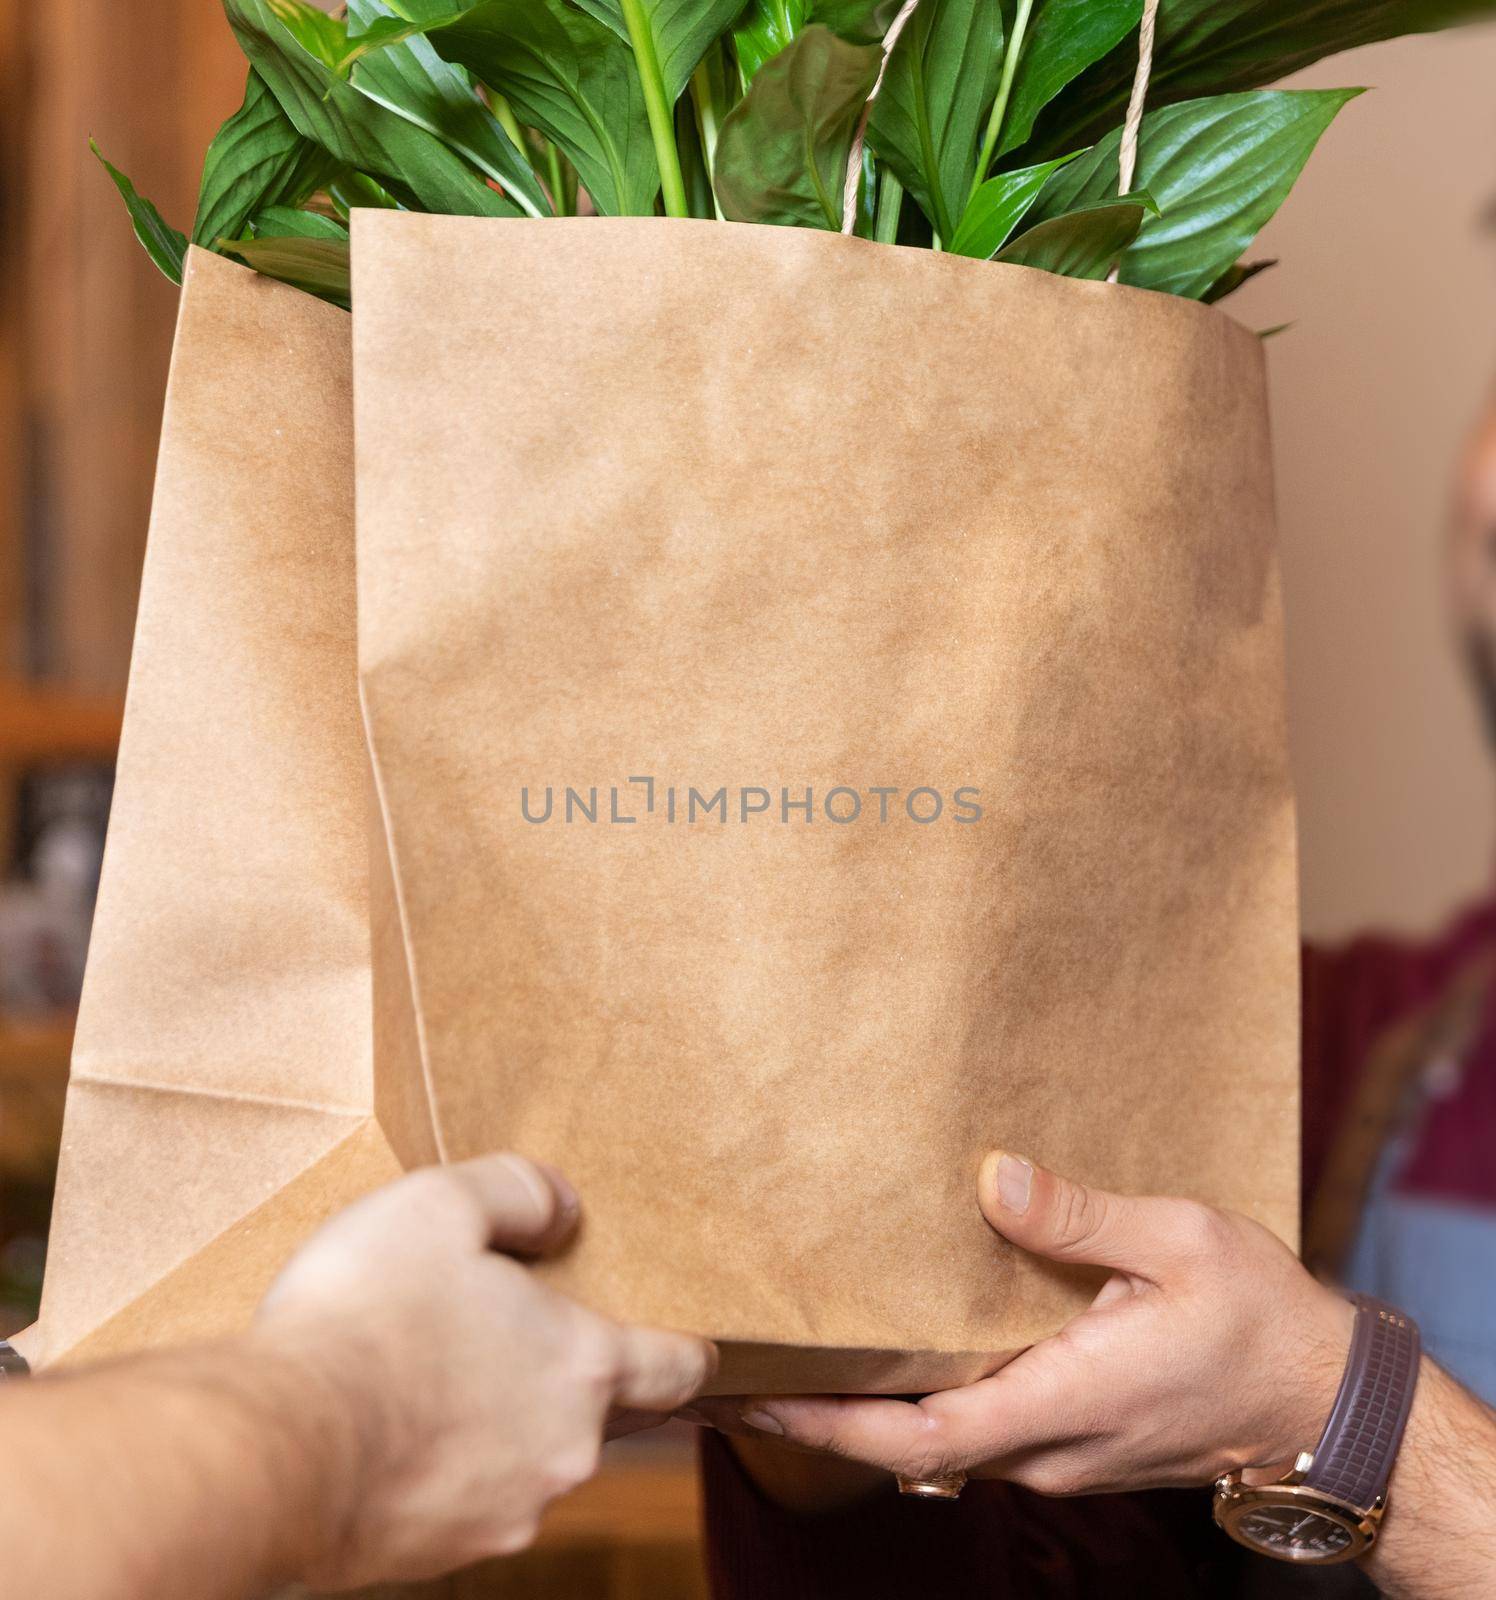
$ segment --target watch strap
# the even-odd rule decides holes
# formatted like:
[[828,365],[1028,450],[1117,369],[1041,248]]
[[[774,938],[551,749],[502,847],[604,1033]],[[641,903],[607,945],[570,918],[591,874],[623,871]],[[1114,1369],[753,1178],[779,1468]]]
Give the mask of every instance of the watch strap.
[[1416,1323],[1402,1312],[1369,1296],[1353,1295],[1356,1313],[1345,1373],[1304,1485],[1365,1511],[1373,1507],[1385,1491],[1410,1412],[1419,1372],[1420,1338]]

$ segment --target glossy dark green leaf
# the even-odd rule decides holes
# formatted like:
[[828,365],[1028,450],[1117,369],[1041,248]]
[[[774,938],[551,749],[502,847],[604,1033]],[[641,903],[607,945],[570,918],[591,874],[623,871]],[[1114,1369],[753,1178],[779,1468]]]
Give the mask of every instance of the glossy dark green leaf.
[[625,3],[635,4],[647,37],[647,48],[651,50],[658,64],[669,104],[678,99],[709,46],[731,26],[742,7],[742,0],[575,0],[578,5],[611,28],[626,43],[633,45],[625,14]]
[[735,52],[745,82],[750,82],[762,65],[786,46],[806,26],[816,21],[851,43],[871,43],[881,41],[899,8],[899,0],[749,0],[732,33]]
[[1040,0],[1029,28],[1015,73],[998,149],[998,157],[1024,144],[1038,114],[1064,87],[1138,28],[1143,0]]
[[[506,217],[520,214],[513,202],[495,192],[482,177],[440,139],[367,96],[353,84],[340,78],[322,52],[339,48],[326,23],[342,38],[342,25],[329,18],[313,25],[293,0],[224,0],[226,12],[243,51],[298,131],[345,165],[374,175],[402,199],[426,211]],[[293,17],[289,27],[282,14]]]
[[327,181],[337,166],[325,151],[299,133],[263,82],[252,69],[248,75],[243,105],[221,127],[206,153],[191,239],[202,246],[223,235],[237,236],[249,218],[269,206],[295,205]]
[[750,83],[764,63],[784,49],[810,21],[811,0],[751,0],[742,11],[733,32],[734,51],[745,83]]
[[251,221],[252,234],[256,237],[297,237],[315,239],[348,240],[348,229],[342,222],[319,213],[286,206],[272,206],[257,214]]
[[1002,60],[1003,24],[1000,0],[923,0],[899,36],[870,119],[867,140],[878,156],[887,162],[924,211],[943,240],[953,236],[972,185],[983,124],[994,97]]
[[[1493,11],[1489,0],[1229,0],[1161,0],[1148,102],[1151,107],[1207,95],[1258,88],[1331,54],[1374,41],[1442,28]],[[1035,126],[1034,157],[1090,144],[1122,120],[1136,65],[1136,39],[1129,36],[1057,96]]]
[[349,249],[347,239],[293,237],[222,238],[215,243],[222,253],[238,256],[256,271],[289,284],[346,308],[351,304]]
[[1236,263],[1222,274],[1200,298],[1203,302],[1213,304],[1234,292],[1255,276],[1277,265],[1276,257]]
[[651,214],[660,182],[641,83],[631,50],[609,26],[556,0],[479,0],[456,21],[433,28],[428,36],[440,55],[469,69],[478,79],[505,96],[520,121],[540,130],[568,155],[599,212],[612,215]]
[[730,220],[838,230],[841,226],[844,179],[854,129],[882,62],[880,46],[848,44],[821,26],[811,25],[760,70],[747,93],[723,122],[715,163],[716,193],[724,215]]
[[[364,94],[430,132],[468,159],[478,170],[498,182],[526,214],[537,217],[549,214],[550,206],[530,164],[477,94],[466,71],[442,59],[427,39],[417,34],[364,55],[352,69],[352,81]],[[380,0],[348,0],[348,17],[362,32],[381,22],[404,23]],[[441,15],[452,14],[449,6]]]
[[266,5],[290,35],[309,53],[329,67],[337,68],[348,54],[347,30],[343,23],[328,11],[305,0],[266,0]]
[[[1185,102],[1147,113],[1140,129],[1136,181],[1155,197],[1162,215],[1145,223],[1121,261],[1120,282],[1199,299],[1239,257],[1283,201],[1321,134],[1344,103],[1361,91],[1351,90],[1258,91]],[[1116,130],[1051,178],[1031,213],[1036,221],[1099,202],[1116,192],[1120,130]]]
[[166,223],[153,203],[139,195],[132,181],[105,158],[94,140],[90,139],[90,148],[102,165],[124,202],[138,240],[161,272],[174,283],[180,285],[187,246],[186,236]]
[[984,259],[989,258],[1000,248],[1035,201],[1051,175],[1074,157],[1062,157],[1051,161],[995,175],[980,186],[967,208],[953,238],[946,247],[949,253]]
[[1000,250],[993,259],[1000,262],[1034,267],[1071,278],[1098,279],[1105,277],[1115,261],[1133,239],[1151,209],[1146,197],[1135,193],[1127,198],[1080,210],[1039,223]]

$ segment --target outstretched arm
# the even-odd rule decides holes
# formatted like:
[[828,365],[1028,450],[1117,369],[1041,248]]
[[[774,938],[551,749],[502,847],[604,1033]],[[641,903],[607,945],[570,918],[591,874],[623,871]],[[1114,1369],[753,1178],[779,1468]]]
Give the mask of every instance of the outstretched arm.
[[693,1337],[614,1325],[552,1292],[505,1252],[540,1253],[563,1241],[576,1220],[576,1198],[557,1174],[510,1155],[416,1173],[352,1206],[311,1240],[276,1281],[251,1332],[218,1345],[3,1385],[0,1430],[9,1469],[0,1508],[3,1592],[71,1600],[226,1600],[295,1580],[325,1589],[420,1579],[529,1544],[546,1503],[591,1475],[611,1408],[665,1412],[691,1397],[710,1371],[711,1348]]

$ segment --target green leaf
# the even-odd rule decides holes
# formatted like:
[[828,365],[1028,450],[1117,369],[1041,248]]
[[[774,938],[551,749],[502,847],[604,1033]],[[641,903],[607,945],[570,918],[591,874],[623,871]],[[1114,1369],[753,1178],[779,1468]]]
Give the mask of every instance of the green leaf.
[[254,70],[249,71],[243,104],[222,126],[206,153],[192,235],[193,242],[205,246],[222,235],[237,235],[251,216],[268,206],[296,205],[330,178],[336,166],[326,152],[299,133]]
[[716,151],[715,174],[717,198],[728,220],[837,230],[841,227],[844,179],[854,130],[879,69],[882,54],[880,46],[848,44],[821,26],[811,25],[760,70],[744,98],[724,120]]
[[254,237],[296,237],[317,239],[348,240],[348,228],[340,221],[315,212],[279,205],[268,207],[253,218],[251,226]]
[[345,219],[353,208],[398,209],[398,203],[393,196],[372,178],[351,168],[342,167],[328,180],[327,191],[335,211]]
[[859,43],[881,43],[900,8],[900,0],[812,0],[810,20],[821,24],[848,42]]
[[[353,70],[353,82],[362,93],[441,139],[503,187],[525,213],[535,218],[549,214],[549,204],[530,164],[478,96],[466,71],[442,59],[426,38],[416,35],[363,56]],[[380,22],[404,23],[379,0],[348,0],[348,17],[365,30]]]
[[1029,136],[1038,113],[1074,78],[1101,58],[1139,26],[1143,0],[1042,0],[1031,26],[1015,75],[998,150],[999,156],[1022,145]]
[[[332,64],[340,76],[349,76],[354,65],[372,55],[381,53],[425,32],[430,23],[398,16],[386,10],[363,17],[357,15],[350,4],[346,9],[350,26],[347,31],[345,45]],[[446,7],[436,20],[446,20],[460,14],[460,8]]]
[[[1148,102],[1151,108],[1206,95],[1257,88],[1273,82],[1328,55],[1378,40],[1439,29],[1492,12],[1490,0],[1306,0],[1294,5],[1281,0],[1161,0]],[[1122,120],[1136,66],[1136,39],[1130,36],[1087,72],[1072,81],[1039,120],[1034,137],[1035,156],[1090,144]]]
[[950,253],[983,259],[990,258],[1002,245],[1037,198],[1050,176],[1074,157],[1066,156],[1030,167],[998,174],[981,185],[966,210],[953,238],[945,247]]
[[841,38],[852,43],[880,43],[899,8],[899,0],[750,0],[733,31],[733,43],[744,83],[749,83],[766,61],[785,48],[810,22],[820,23]]
[[[1181,103],[1146,114],[1140,129],[1136,181],[1156,198],[1162,215],[1145,223],[1121,262],[1120,281],[1192,298],[1201,298],[1241,254],[1286,197],[1315,144],[1340,108],[1360,90],[1257,91]],[[1107,199],[1117,188],[1120,130],[1116,130],[1053,177],[1030,214],[1038,221]]]
[[867,140],[878,156],[887,162],[924,211],[943,240],[953,236],[973,183],[980,132],[995,93],[1002,60],[1003,24],[1000,0],[924,0],[900,33],[870,119]]
[[[497,193],[444,142],[342,80],[324,55],[341,47],[342,25],[319,13],[321,23],[310,23],[300,0],[224,0],[225,9],[242,49],[298,131],[348,167],[377,176],[394,194],[426,211],[503,217],[520,214],[514,204]],[[282,17],[292,15],[295,31]]]
[[151,202],[138,194],[132,181],[105,158],[94,140],[90,137],[89,146],[104,168],[124,202],[138,240],[164,275],[177,285],[181,284],[187,244],[186,236],[168,225]]
[[323,9],[304,0],[266,0],[267,7],[287,31],[302,47],[325,65],[336,70],[346,58],[348,51],[347,30],[343,23]]
[[[671,106],[679,98],[709,46],[730,27],[742,8],[742,0],[639,0],[639,7],[649,34],[649,39]],[[624,0],[575,0],[578,5],[611,28],[626,44],[631,42],[624,11]]]
[[1064,276],[1083,279],[1103,278],[1134,237],[1153,204],[1146,195],[1136,192],[1126,198],[1052,218],[1029,229],[995,254],[994,261],[1029,266]]
[[1235,263],[1221,275],[1200,298],[1205,303],[1213,304],[1234,292],[1256,275],[1277,265],[1277,258],[1268,258],[1249,262]]
[[749,85],[763,65],[788,46],[810,20],[810,0],[751,0],[742,12],[733,33],[734,48],[744,82]]
[[612,215],[651,215],[660,183],[640,79],[629,46],[597,18],[564,5],[561,0],[480,0],[455,21],[437,26],[428,35],[440,56],[470,69],[477,78],[506,97],[519,120],[541,130],[567,154],[599,212]]
[[294,237],[222,238],[214,242],[221,252],[238,256],[256,271],[294,286],[346,308],[351,304],[349,247],[346,239]]

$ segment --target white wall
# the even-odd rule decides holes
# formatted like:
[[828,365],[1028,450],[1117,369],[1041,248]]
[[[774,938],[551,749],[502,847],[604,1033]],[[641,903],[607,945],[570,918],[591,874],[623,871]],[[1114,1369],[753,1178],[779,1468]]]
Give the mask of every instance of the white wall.
[[1450,470],[1464,432],[1496,376],[1496,234],[1485,219],[1496,197],[1496,26],[1375,45],[1322,63],[1290,80],[1290,86],[1371,85],[1337,118],[1290,199],[1251,253],[1279,256],[1282,263],[1226,303],[1234,315],[1256,329],[1292,320],[1297,326],[1269,341],[1278,488],[1289,613],[1290,715],[1300,797],[1305,925],[1312,935],[1331,936],[1370,924],[1423,929],[1489,881],[1493,855],[1492,770],[1448,640],[1442,608],[1442,543]]

